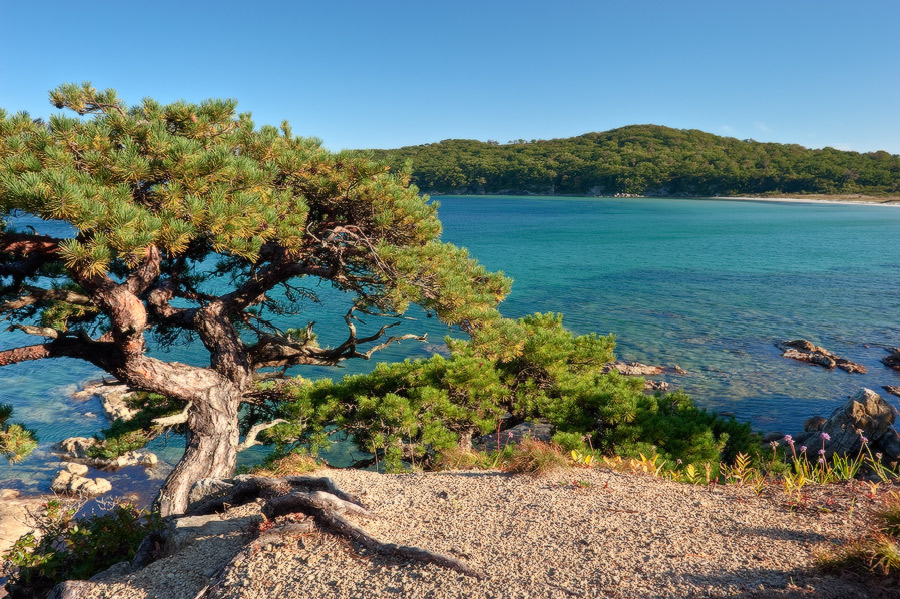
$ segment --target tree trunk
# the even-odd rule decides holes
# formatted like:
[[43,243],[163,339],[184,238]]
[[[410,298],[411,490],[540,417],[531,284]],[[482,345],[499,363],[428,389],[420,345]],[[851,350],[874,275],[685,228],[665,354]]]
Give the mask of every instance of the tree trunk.
[[187,509],[189,492],[194,483],[203,478],[230,478],[234,472],[239,441],[238,424],[238,411],[241,395],[234,387],[228,385],[211,389],[201,401],[195,402],[189,413],[187,422],[188,434],[185,454],[168,477],[157,499],[157,504],[162,516],[184,513]]

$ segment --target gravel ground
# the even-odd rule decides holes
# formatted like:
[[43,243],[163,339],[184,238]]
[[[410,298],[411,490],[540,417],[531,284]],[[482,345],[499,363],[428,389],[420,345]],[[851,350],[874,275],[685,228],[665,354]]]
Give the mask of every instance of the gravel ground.
[[[734,487],[698,487],[608,470],[578,470],[544,478],[481,471],[395,475],[346,470],[326,472],[343,490],[359,495],[379,519],[358,522],[381,541],[415,545],[458,557],[487,576],[482,581],[439,568],[370,555],[327,533],[311,533],[255,552],[227,575],[228,598],[362,598],[381,597],[437,598],[565,598],[569,597],[650,598],[699,597],[895,597],[894,589],[879,590],[844,579],[818,576],[810,569],[815,548],[848,540],[864,528],[865,500],[848,509],[790,511],[779,498],[757,498],[751,490]],[[240,535],[204,540],[125,578],[93,584],[89,598],[192,599],[212,574],[234,556],[243,541]],[[246,516],[247,507],[233,516]]]

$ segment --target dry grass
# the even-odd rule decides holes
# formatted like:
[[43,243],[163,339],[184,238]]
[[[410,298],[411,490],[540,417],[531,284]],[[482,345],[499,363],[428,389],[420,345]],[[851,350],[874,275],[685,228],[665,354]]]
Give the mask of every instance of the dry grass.
[[560,445],[526,438],[521,441],[514,449],[511,456],[503,466],[503,470],[513,473],[525,473],[534,476],[544,476],[571,468],[571,462]]
[[270,463],[265,467],[260,467],[253,470],[254,474],[262,476],[277,477],[277,478],[308,473],[315,471],[320,467],[316,460],[307,454],[291,453]]
[[478,452],[460,447],[456,447],[442,450],[437,459],[434,470],[469,470],[483,467],[484,456]]
[[886,578],[894,582],[900,581],[900,495],[892,493],[882,506],[873,512],[873,530],[847,545],[833,547],[818,554],[817,559],[820,567],[827,571],[838,572],[854,572]]

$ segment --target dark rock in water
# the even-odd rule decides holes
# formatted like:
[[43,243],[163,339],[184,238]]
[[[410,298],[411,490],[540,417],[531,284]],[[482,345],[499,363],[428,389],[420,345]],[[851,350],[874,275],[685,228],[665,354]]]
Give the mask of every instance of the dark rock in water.
[[783,357],[821,366],[828,369],[840,368],[850,373],[858,373],[865,374],[867,371],[866,367],[835,355],[824,348],[815,345],[809,341],[801,339],[792,341],[783,341],[775,344],[782,352]]
[[815,416],[808,419],[804,422],[804,431],[809,432],[814,432],[821,431],[826,423],[827,419],[821,416]]
[[810,440],[815,437],[818,437],[818,431],[811,431],[809,432],[805,432],[794,435],[793,440],[798,452],[802,446],[807,445]]
[[671,390],[672,386],[670,383],[664,381],[660,381],[645,379],[644,384],[644,391],[652,393],[658,391],[663,392],[667,392]]
[[606,365],[604,371],[608,372],[615,370],[621,374],[627,376],[635,376],[639,377],[659,375],[659,374],[668,373],[679,375],[688,374],[685,370],[676,365],[670,368],[648,365],[637,362],[632,362],[628,363],[621,361],[616,361]]
[[883,390],[884,389],[889,393],[898,396],[900,396],[900,386],[883,386]]
[[874,453],[882,452],[888,460],[896,460],[900,455],[900,445],[897,432],[894,427],[894,411],[891,405],[875,392],[869,389],[863,388],[849,398],[846,404],[835,411],[825,424],[819,436],[823,438],[827,435],[831,438],[825,442],[826,454],[854,454],[859,451],[862,445],[861,436],[866,437]]
[[472,444],[477,450],[489,451],[502,450],[509,444],[518,444],[523,438],[528,437],[534,440],[549,442],[555,432],[555,427],[547,421],[537,420],[533,422],[525,422],[506,430],[500,431],[498,447],[498,433],[488,434],[473,440]]
[[890,368],[900,371],[900,348],[891,348],[887,350],[892,354],[882,359],[882,363]]

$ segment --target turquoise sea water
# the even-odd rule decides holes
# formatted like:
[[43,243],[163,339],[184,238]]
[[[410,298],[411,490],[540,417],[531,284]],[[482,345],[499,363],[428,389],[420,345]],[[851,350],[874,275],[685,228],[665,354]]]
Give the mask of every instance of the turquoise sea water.
[[[798,431],[809,415],[827,415],[858,387],[866,386],[883,393],[881,385],[900,385],[900,374],[881,366],[885,346],[900,346],[900,210],[894,207],[708,200],[439,196],[445,240],[464,247],[491,269],[502,270],[515,279],[512,292],[501,308],[506,316],[517,317],[536,311],[564,312],[566,325],[577,333],[615,333],[620,358],[653,364],[682,366],[689,374],[668,379],[687,390],[701,406],[732,413],[761,430]],[[48,445],[68,436],[93,434],[105,424],[98,401],[76,402],[68,397],[84,381],[102,375],[94,368],[70,359],[22,364],[0,369],[0,401],[15,405],[16,418],[34,426],[41,435],[42,448],[25,463],[12,467],[0,463],[0,485],[46,492],[52,473]],[[781,358],[772,342],[803,337],[870,368],[866,376],[830,371]],[[440,350],[446,329],[431,319],[406,320],[404,330],[429,332],[429,344],[405,344],[380,354],[383,361],[425,356]],[[316,288],[323,305],[311,305],[299,324],[316,319],[325,341],[340,342],[343,311],[327,309],[344,298],[326,287]],[[340,375],[370,369],[374,363],[357,363],[342,369],[297,370],[308,377]],[[205,354],[190,346],[178,348],[161,357],[202,364]],[[179,439],[157,440],[152,448],[168,461],[178,460]],[[13,333],[0,333],[0,348],[36,341]],[[258,454],[241,457],[245,463],[258,459]],[[120,473],[122,481],[134,473]]]

